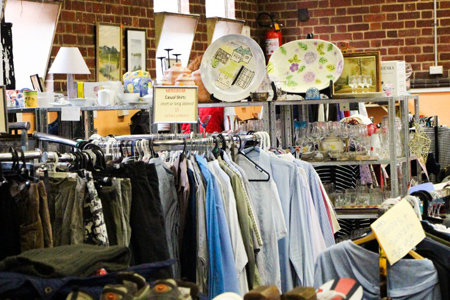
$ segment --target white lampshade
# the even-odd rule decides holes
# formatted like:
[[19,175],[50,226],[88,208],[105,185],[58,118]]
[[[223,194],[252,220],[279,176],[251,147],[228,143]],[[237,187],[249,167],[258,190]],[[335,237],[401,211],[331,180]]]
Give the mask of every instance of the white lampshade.
[[52,65],[49,71],[50,74],[90,74],[89,68],[87,66],[78,48],[76,47],[61,47],[58,52]]

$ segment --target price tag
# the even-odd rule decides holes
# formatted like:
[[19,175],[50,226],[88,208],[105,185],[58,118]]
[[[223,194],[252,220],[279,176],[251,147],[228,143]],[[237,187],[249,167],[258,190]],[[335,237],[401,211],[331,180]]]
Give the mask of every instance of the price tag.
[[380,245],[386,254],[388,261],[392,265],[402,258],[419,243],[425,238],[425,234],[420,222],[412,207],[407,200],[401,200],[372,224],[371,227],[377,238]]
[[343,102],[341,103],[339,103],[339,107],[341,111],[350,111],[350,107],[349,103]]
[[80,121],[80,114],[81,110],[79,106],[71,106],[67,107],[61,107],[61,120],[64,121]]
[[154,117],[154,123],[197,123],[198,113],[198,92],[197,87],[192,87],[172,86],[170,87],[155,87],[154,90],[153,111]]

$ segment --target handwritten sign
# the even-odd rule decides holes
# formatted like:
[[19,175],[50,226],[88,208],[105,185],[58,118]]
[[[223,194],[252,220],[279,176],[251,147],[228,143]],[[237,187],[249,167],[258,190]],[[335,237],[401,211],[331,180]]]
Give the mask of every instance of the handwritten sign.
[[81,110],[79,106],[70,106],[66,107],[61,107],[61,120],[64,121],[80,121],[80,114]]
[[198,113],[197,105],[198,103],[198,92],[197,87],[184,87],[180,86],[162,87],[154,87],[154,98],[153,105],[154,123],[197,123]]
[[388,261],[392,265],[402,258],[419,243],[425,238],[425,234],[420,222],[411,205],[404,199],[395,205],[372,224],[371,227],[375,234],[380,245],[386,254]]

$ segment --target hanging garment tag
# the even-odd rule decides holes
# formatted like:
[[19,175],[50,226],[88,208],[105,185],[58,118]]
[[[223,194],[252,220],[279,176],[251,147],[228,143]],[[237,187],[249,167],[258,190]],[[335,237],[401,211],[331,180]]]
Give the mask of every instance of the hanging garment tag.
[[379,218],[370,226],[375,234],[380,246],[381,246],[385,253],[390,264],[392,265],[401,259],[411,250],[425,238],[425,234],[420,222],[412,207],[405,198],[395,205]]
[[75,106],[73,107],[62,107],[61,110],[61,120],[64,121],[80,121],[80,113],[81,111],[80,107]]

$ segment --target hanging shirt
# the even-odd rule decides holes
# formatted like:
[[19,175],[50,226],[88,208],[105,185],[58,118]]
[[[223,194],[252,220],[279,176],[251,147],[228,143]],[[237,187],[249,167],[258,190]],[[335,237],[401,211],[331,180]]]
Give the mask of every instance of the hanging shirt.
[[[379,268],[379,254],[366,249],[357,245],[351,241],[344,241],[329,248],[320,254],[315,267],[314,287],[318,288],[323,284],[333,279],[346,278],[351,278],[355,280],[362,286],[364,294],[364,299],[372,300],[378,300],[380,291]],[[414,299],[418,300],[427,299],[433,300],[441,299],[438,276],[432,261],[427,259],[401,259],[393,265],[388,265],[387,280],[388,291],[387,292],[388,297],[395,299]]]
[[[279,242],[280,252],[280,259],[282,282],[282,293],[288,292],[294,288],[294,279],[299,278],[299,285],[304,286],[312,286],[313,282],[314,266],[315,259],[312,247],[311,226],[307,199],[302,198],[302,188],[298,168],[294,163],[283,160],[270,154],[271,171],[278,190],[288,231],[288,235]],[[292,271],[296,271],[294,277]]]
[[179,239],[180,215],[177,192],[175,188],[174,174],[164,162],[158,157],[150,159],[150,163],[154,163],[158,177],[158,184],[164,216],[165,228],[168,246],[169,254],[171,258],[176,259],[176,263],[173,265],[172,270],[176,279],[180,276],[179,255]]
[[[281,280],[278,241],[287,235],[287,231],[283,213],[277,188],[272,178],[267,181],[268,176],[254,167],[256,166],[247,158],[243,155],[238,155],[235,162],[240,166],[247,175],[248,180],[259,180],[249,182],[250,193],[253,197],[255,212],[260,225],[263,244],[260,251],[257,255],[256,260],[261,279],[263,285],[276,285],[281,291]],[[267,154],[253,151],[246,154],[264,170],[271,170],[270,158]]]
[[219,157],[218,161],[221,168],[229,176],[236,200],[236,205],[241,233],[248,260],[248,263],[246,267],[248,279],[248,286],[250,290],[260,285],[261,283],[258,270],[257,270],[255,257],[256,249],[255,242],[252,237],[253,224],[254,216],[249,209],[248,205],[249,201],[247,193],[241,178],[238,174],[232,170],[226,162]]
[[234,265],[229,263],[234,260],[230,236],[222,200],[216,180],[209,170],[206,160],[199,155],[195,155],[198,164],[201,172],[206,182],[206,211],[207,235],[209,258],[209,291],[208,295],[210,299],[224,292],[234,292],[239,294],[239,286],[236,271]]
[[209,261],[207,239],[206,232],[207,234],[206,221],[206,211],[205,207],[206,203],[206,193],[204,179],[194,156],[193,155],[188,163],[189,168],[194,171],[194,175],[197,186],[196,200],[197,240],[197,265],[196,269],[197,279],[196,283],[199,287],[199,291],[204,294],[208,294],[208,271]]
[[311,194],[313,199],[314,206],[317,212],[322,233],[326,243],[327,247],[331,246],[335,244],[334,233],[330,222],[325,204],[325,202],[320,185],[320,179],[312,165],[306,162],[299,160],[295,160],[295,163],[303,168],[306,172],[308,176],[308,180]]
[[230,179],[226,173],[221,169],[217,160],[208,163],[209,166],[222,188],[223,199],[228,222],[235,261],[235,265],[240,287],[240,291],[242,296],[249,291],[245,267],[248,262],[248,259],[243,240],[239,224],[236,199],[231,184]]

